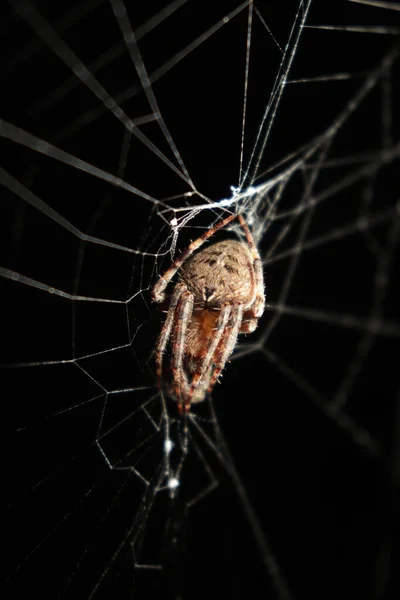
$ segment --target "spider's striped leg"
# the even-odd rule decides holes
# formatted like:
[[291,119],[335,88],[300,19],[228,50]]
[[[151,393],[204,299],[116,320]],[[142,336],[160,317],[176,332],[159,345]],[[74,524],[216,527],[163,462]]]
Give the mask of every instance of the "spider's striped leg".
[[234,348],[236,344],[237,339],[241,325],[244,311],[243,305],[238,304],[233,306],[231,314],[231,325],[230,330],[226,329],[227,332],[226,337],[222,338],[219,351],[219,355],[215,363],[215,367],[209,384],[208,393],[210,393]]
[[188,390],[187,379],[183,367],[183,358],[185,350],[185,343],[188,324],[191,320],[193,311],[194,297],[192,293],[186,290],[180,296],[175,314],[175,328],[176,332],[172,347],[172,368],[175,398],[178,404],[178,408],[179,412],[187,412],[190,404],[188,401]]
[[213,364],[214,356],[224,333],[231,313],[231,305],[227,303],[222,305],[215,329],[212,336],[211,342],[201,364],[201,367],[197,373],[193,376],[189,393],[189,402],[191,402],[195,392],[202,380]]
[[[258,318],[254,318],[252,315],[252,312],[248,311],[248,315],[245,312],[242,323],[240,328],[239,333],[252,333],[257,328],[258,322]],[[250,318],[248,318],[249,314]]]
[[[238,217],[240,224],[245,233],[247,242],[253,259],[253,267],[255,275],[255,279],[256,295],[251,309],[252,317],[258,319],[263,314],[265,306],[265,299],[264,282],[261,257],[260,256],[250,230],[242,215],[239,214]],[[255,327],[251,328],[247,332],[254,331]]]
[[158,340],[156,354],[156,367],[157,384],[160,390],[162,386],[163,366],[163,355],[170,338],[175,316],[175,310],[182,293],[188,288],[183,284],[178,284],[175,289],[170,302],[167,315]]

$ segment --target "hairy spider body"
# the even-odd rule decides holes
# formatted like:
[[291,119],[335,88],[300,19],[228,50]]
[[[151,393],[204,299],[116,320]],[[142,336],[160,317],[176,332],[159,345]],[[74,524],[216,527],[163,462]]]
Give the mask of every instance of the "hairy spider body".
[[[154,302],[165,303],[165,288],[178,271],[178,282],[168,300],[168,313],[157,345],[156,358],[158,385],[177,401],[179,412],[188,412],[192,403],[201,402],[212,389],[235,346],[238,334],[252,332],[256,328],[258,319],[264,311],[264,291],[261,261],[249,229],[242,216],[237,215],[246,235],[247,244],[230,239],[216,243],[192,255],[209,237],[234,219],[236,215],[231,215],[201,236],[175,261],[154,286],[152,296]],[[170,348],[169,369],[163,368],[163,355],[169,344]]]
[[254,285],[254,277],[252,271],[252,256],[247,247],[239,241],[229,239],[224,241],[218,242],[204,249],[189,259],[182,267],[180,273],[180,278],[194,295],[195,307],[204,307],[205,309],[220,308],[223,303],[241,303],[245,305],[250,305],[254,299],[255,290]]

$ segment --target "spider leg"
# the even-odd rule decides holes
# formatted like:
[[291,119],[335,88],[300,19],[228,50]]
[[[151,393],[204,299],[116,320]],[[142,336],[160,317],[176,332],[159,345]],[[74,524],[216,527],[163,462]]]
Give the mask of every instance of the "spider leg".
[[201,381],[209,370],[212,365],[215,354],[223,336],[231,313],[231,307],[228,303],[221,306],[221,310],[217,321],[216,328],[213,334],[212,339],[206,354],[201,364],[200,370],[193,376],[188,398],[188,401],[191,402],[193,396]]
[[193,294],[186,290],[181,295],[179,298],[176,311],[176,334],[173,342],[172,351],[172,360],[171,358],[174,387],[174,391],[178,406],[179,412],[183,412],[183,404],[186,410],[188,393],[186,376],[183,367],[183,358],[185,350],[185,343],[188,324],[192,318],[194,299]]
[[241,325],[239,332],[240,333],[252,333],[257,327],[258,322],[258,318],[253,318],[251,314],[250,318],[244,318]]
[[162,385],[163,363],[163,355],[170,338],[175,316],[175,310],[181,296],[187,288],[184,284],[178,284],[175,289],[170,302],[167,315],[161,331],[157,345],[156,358],[156,366],[157,386],[161,389]]
[[[256,291],[255,298],[249,311],[251,318],[258,319],[263,314],[265,306],[265,297],[263,275],[262,262],[251,232],[242,215],[239,214],[238,217],[240,224],[245,233],[247,242],[253,259],[253,267],[255,275],[255,283]],[[241,332],[252,332],[256,327],[257,323],[253,324],[249,320],[249,329]]]
[[155,302],[160,303],[164,301],[165,297],[165,290],[169,283],[181,266],[187,259],[190,256],[212,236],[219,230],[224,227],[234,219],[237,215],[234,214],[229,216],[217,224],[212,228],[208,230],[201,236],[191,243],[185,251],[178,257],[157,282],[153,288],[152,293],[152,300]]
[[225,338],[222,338],[219,351],[219,354],[215,362],[215,367],[209,384],[208,393],[210,393],[216,382],[235,346],[241,325],[244,311],[243,305],[238,304],[233,306],[231,314],[231,325],[230,330],[226,329],[228,332]]

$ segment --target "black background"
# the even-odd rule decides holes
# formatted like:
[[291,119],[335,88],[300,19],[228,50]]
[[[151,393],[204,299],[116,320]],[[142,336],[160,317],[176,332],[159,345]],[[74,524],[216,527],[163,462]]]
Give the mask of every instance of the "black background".
[[[267,566],[269,554],[259,537],[267,542],[293,598],[390,598],[395,582],[394,548],[397,541],[396,414],[398,335],[377,333],[349,396],[344,419],[331,412],[330,403],[339,386],[347,381],[347,367],[366,331],[366,324],[353,328],[285,314],[267,341],[230,364],[210,403],[193,409],[200,418],[216,413],[217,430],[204,421],[203,427],[220,452],[212,449],[190,421],[191,440],[177,496],[171,500],[165,492],[153,494],[163,469],[163,430],[156,436],[140,408],[143,403],[156,420],[162,409],[155,396],[152,354],[161,319],[149,304],[149,289],[171,257],[153,254],[169,250],[168,226],[155,205],[13,142],[2,139],[2,164],[15,178],[84,232],[141,251],[138,256],[86,244],[83,251],[77,240],[4,187],[1,194],[4,253],[3,266],[70,293],[123,300],[135,294],[128,308],[132,347],[79,361],[86,373],[71,363],[2,370],[3,404],[12,436],[3,453],[11,504],[7,516],[10,599],[38,595],[43,598],[286,598]],[[245,37],[246,12],[153,85],[162,114],[197,188],[215,201],[230,196],[229,186],[237,184],[242,110]],[[75,119],[103,106],[80,82],[69,94],[62,91],[71,78],[70,69],[42,42],[16,9],[3,20],[2,108],[5,120],[113,174],[117,174],[125,129],[106,111],[84,126]],[[360,74],[344,82],[287,85],[261,165],[264,171],[326,128],[396,43],[394,36],[305,30],[295,58],[293,79],[347,72]],[[81,357],[129,342],[125,307],[69,301],[2,278],[1,286],[4,364],[52,361]],[[395,320],[397,303],[395,252],[391,253],[385,302],[377,311],[375,278],[393,220],[372,229],[302,253],[286,304],[367,318],[372,314],[381,323]],[[37,3],[36,7],[87,66],[121,37],[108,3]],[[139,42],[144,64],[150,74],[235,6],[190,1]],[[371,180],[364,179],[346,187],[315,213],[307,240],[352,222],[359,214],[372,215],[395,204],[398,177],[395,164],[376,170],[373,199],[367,211],[362,195]],[[382,86],[377,86],[335,137],[332,158],[389,147],[396,141],[397,115],[388,129],[393,139],[384,139],[382,123]],[[248,159],[281,57],[256,17],[253,32],[245,153]],[[157,199],[188,192],[186,184],[132,138],[123,179]],[[346,3],[313,3],[309,23],[393,26],[395,13]],[[262,338],[275,314],[274,307],[290,271],[290,259],[265,264],[268,307],[255,334],[242,345]],[[126,49],[114,63],[95,75],[113,97],[139,82]],[[259,3],[259,8],[276,38],[284,47],[298,3]],[[128,469],[110,471],[95,443],[105,396],[96,381],[106,389],[143,388],[130,394],[110,396],[103,416],[102,447],[111,461],[138,465],[150,482],[146,495],[142,481]],[[203,212],[179,236],[180,250],[217,219],[220,213]],[[359,166],[347,160],[342,170],[321,171],[316,195]],[[289,210],[298,204],[305,182],[300,174],[288,188],[278,210]],[[121,104],[129,117],[152,113],[142,93]],[[159,9],[152,5],[127,7],[135,30]],[[167,401],[177,462],[183,424]],[[205,462],[219,486],[188,510],[188,502],[208,486]],[[153,122],[142,129],[166,154],[169,148]],[[398,69],[396,61],[387,77],[393,86],[388,95],[396,108]],[[279,231],[272,226],[259,243],[265,256]],[[282,249],[291,249],[302,226],[300,221]],[[137,564],[162,566],[161,570],[137,568]],[[181,199],[165,201],[170,207],[184,205]],[[47,99],[54,90],[61,90],[52,104]],[[373,441],[358,438],[365,429]],[[112,427],[132,413],[122,426]]]

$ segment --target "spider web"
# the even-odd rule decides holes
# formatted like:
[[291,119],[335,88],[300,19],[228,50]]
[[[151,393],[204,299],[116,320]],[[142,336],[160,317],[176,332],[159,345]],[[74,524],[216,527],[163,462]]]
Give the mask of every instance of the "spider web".
[[[101,0],[50,3],[14,0],[2,25],[5,50],[2,65],[1,267],[3,368],[1,390],[10,432],[3,460],[8,472],[7,581],[11,597],[88,598],[210,597],[329,598],[387,598],[394,579],[395,523],[398,492],[398,338],[396,266],[400,223],[398,191],[398,63],[398,2],[285,2],[284,11],[273,3],[173,1],[162,6]],[[232,212],[243,213],[262,254],[268,304],[255,334],[243,336],[210,400],[195,406],[186,419],[177,414],[176,405],[155,389],[153,350],[163,319],[150,303],[150,288],[171,262],[194,239]],[[217,236],[241,236],[234,225]]]

